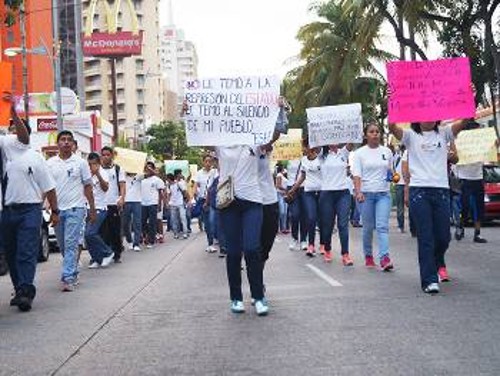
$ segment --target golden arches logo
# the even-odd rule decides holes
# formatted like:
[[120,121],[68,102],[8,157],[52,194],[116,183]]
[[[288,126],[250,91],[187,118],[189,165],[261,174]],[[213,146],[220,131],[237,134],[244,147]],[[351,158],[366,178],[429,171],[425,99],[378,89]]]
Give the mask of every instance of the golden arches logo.
[[[103,4],[105,10],[106,24],[108,33],[113,34],[117,33],[118,25],[118,15],[122,4],[122,0],[115,0],[114,6],[110,5],[107,0],[91,0],[87,13],[87,17],[85,31],[85,36],[88,37],[92,34],[94,27],[94,16],[96,13],[97,7],[99,3]],[[132,21],[132,34],[136,35],[140,33],[138,19],[132,0],[123,0],[127,3]]]

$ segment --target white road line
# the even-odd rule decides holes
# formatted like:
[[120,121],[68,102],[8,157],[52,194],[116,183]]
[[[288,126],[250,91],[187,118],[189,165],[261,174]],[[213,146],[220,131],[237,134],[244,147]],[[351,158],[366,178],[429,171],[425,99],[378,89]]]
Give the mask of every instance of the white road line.
[[342,284],[331,277],[318,268],[310,264],[306,264],[306,266],[318,276],[326,282],[333,287],[340,287],[344,286]]

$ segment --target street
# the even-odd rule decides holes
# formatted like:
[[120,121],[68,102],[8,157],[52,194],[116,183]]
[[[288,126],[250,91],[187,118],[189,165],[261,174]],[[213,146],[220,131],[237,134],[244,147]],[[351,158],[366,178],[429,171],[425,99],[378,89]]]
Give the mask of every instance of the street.
[[[189,240],[175,240],[168,234],[166,243],[139,253],[126,251],[123,263],[99,270],[82,269],[80,286],[73,293],[60,293],[59,288],[60,256],[53,253],[47,263],[39,264],[37,279],[38,292],[32,311],[24,314],[9,306],[11,288],[8,276],[0,278],[0,375],[385,375],[500,375],[500,272],[500,233],[498,225],[485,227],[481,233],[490,242],[484,245],[472,243],[472,229],[467,228],[465,239],[458,243],[453,239],[446,259],[452,282],[441,285],[442,293],[430,297],[420,290],[416,252],[416,241],[407,234],[399,234],[393,217],[391,223],[391,255],[395,264],[395,272],[385,273],[364,267],[361,245],[361,229],[351,228],[351,253],[355,263],[354,267],[342,267],[338,251],[332,264],[325,264],[320,256],[309,260],[301,251],[288,251],[289,236],[279,235],[265,271],[265,279],[271,312],[267,317],[258,317],[250,304],[248,285],[244,283],[246,314],[236,315],[230,312],[224,259],[205,253],[205,235],[196,231]],[[338,250],[338,238],[334,234],[333,249]],[[83,265],[88,264],[88,255],[84,252]]]

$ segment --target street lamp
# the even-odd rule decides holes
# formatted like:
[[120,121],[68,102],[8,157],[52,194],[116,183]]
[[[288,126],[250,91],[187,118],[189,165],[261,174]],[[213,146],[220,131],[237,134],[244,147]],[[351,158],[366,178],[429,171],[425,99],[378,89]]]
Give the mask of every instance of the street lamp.
[[[9,57],[14,57],[18,55],[23,55],[23,81],[24,90],[23,96],[24,100],[25,116],[27,120],[29,117],[29,96],[27,84],[27,68],[25,65],[25,59],[27,54],[36,55],[45,55],[53,62],[57,62],[56,58],[50,53],[45,45],[41,45],[30,49],[19,47],[9,47],[4,50],[4,54]],[[56,91],[57,121],[58,131],[62,130],[62,109],[61,86],[60,76],[56,68],[55,87]]]

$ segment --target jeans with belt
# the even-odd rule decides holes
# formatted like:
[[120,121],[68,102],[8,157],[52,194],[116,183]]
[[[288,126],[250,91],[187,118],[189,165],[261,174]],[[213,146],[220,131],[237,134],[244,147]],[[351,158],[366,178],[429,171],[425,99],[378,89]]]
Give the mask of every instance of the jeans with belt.
[[7,260],[9,267],[11,280],[16,291],[25,288],[29,289],[35,292],[34,281],[40,246],[40,235],[42,220],[42,209],[41,204],[18,204],[5,207],[2,216],[2,231],[3,239]]
[[450,198],[449,189],[442,188],[420,187],[410,187],[410,206],[415,223],[417,235],[418,247],[418,254],[421,283],[423,289],[431,283],[438,283],[437,269],[445,266],[444,257],[449,245],[451,239],[450,230],[450,207],[449,202]]
[[231,300],[243,300],[241,285],[241,264],[242,254],[245,258],[247,275],[251,291],[252,298],[260,300],[264,297],[263,284],[263,265],[260,254],[261,246],[261,233],[263,218],[263,209],[262,204],[236,198],[234,202],[228,207],[220,211],[221,219],[224,233],[226,238],[227,252],[226,262],[228,281]]
[[55,228],[55,231],[59,247],[63,256],[63,267],[61,281],[67,283],[75,283],[78,275],[78,271],[77,266],[78,248],[81,232],[84,225],[84,221],[86,209],[82,207],[60,210],[60,220],[58,224]]

